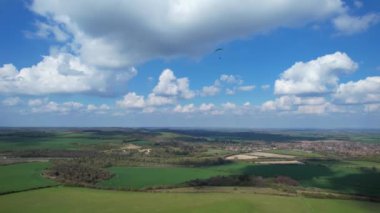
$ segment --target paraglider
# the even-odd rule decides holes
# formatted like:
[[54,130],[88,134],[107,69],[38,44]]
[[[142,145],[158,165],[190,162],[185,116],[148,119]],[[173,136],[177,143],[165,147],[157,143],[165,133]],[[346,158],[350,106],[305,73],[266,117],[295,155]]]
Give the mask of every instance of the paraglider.
[[[224,48],[218,48],[214,50],[214,53],[216,53],[224,50],[222,49]],[[219,54],[218,59],[221,60],[221,56]]]

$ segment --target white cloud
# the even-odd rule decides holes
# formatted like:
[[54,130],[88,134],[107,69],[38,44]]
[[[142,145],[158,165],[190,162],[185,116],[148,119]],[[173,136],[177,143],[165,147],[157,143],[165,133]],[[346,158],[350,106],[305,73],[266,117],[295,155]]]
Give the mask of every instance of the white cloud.
[[222,104],[222,107],[227,110],[232,110],[236,108],[237,107],[236,104],[229,102],[225,102],[227,103]]
[[209,112],[215,109],[215,105],[211,103],[202,103],[199,107],[199,111],[204,112]]
[[244,86],[239,86],[237,89],[237,90],[242,91],[251,91],[255,89],[255,85],[248,85]]
[[220,90],[219,86],[215,85],[210,85],[212,86],[204,86],[202,89],[201,95],[204,96],[214,96],[220,92]]
[[336,17],[333,21],[334,26],[340,35],[350,35],[363,32],[367,30],[370,27],[379,23],[380,19],[380,14],[370,13],[362,16],[351,16],[346,14]]
[[275,110],[282,111],[290,111],[294,105],[294,97],[292,96],[280,96],[282,97],[277,98],[274,100],[268,101],[263,103],[261,107],[261,110],[264,111],[277,111]]
[[[99,93],[106,93],[110,88],[115,87],[115,81],[122,83],[136,75],[137,71],[134,69],[128,70],[122,75],[118,72],[112,72],[100,71],[90,66],[83,64],[79,58],[69,54],[61,54],[50,56],[45,56],[42,61],[35,65],[17,70],[15,66],[11,64],[6,64],[0,67],[0,93],[13,94],[42,95],[56,93],[88,93],[92,92]],[[110,85],[109,81],[113,81],[113,85]]]
[[241,91],[246,92],[251,91],[255,89],[255,86],[253,85],[246,85],[244,86],[237,86],[236,88],[236,86],[232,88],[226,88],[225,93],[228,95],[232,95],[236,94],[236,91]]
[[74,109],[79,109],[84,107],[84,105],[82,103],[70,101],[71,102],[67,102],[63,103],[63,106],[68,107]]
[[265,85],[261,85],[261,89],[263,90],[267,90],[270,89],[270,85],[268,84],[263,84]]
[[188,78],[177,78],[171,70],[166,69],[160,74],[159,80],[157,84],[153,89],[151,93],[146,97],[138,95],[133,92],[126,94],[123,99],[116,102],[116,105],[121,108],[132,109],[142,109],[143,111],[148,113],[156,110],[155,107],[167,105],[171,105],[176,104],[179,99],[189,99],[194,97],[195,93],[189,89],[189,83]]
[[297,111],[298,113],[307,114],[322,114],[326,112],[328,105],[329,104],[324,104],[320,105],[302,105],[298,107]]
[[94,112],[98,114],[104,114],[110,110],[111,110],[111,107],[106,104],[102,104],[98,106],[93,104],[88,104],[86,108],[87,112]]
[[175,112],[182,113],[191,113],[196,111],[196,106],[195,108],[194,104],[189,104],[187,105],[182,105],[184,106],[178,105],[176,106],[173,111]]
[[60,25],[56,23],[52,23],[36,22],[37,32],[33,33],[30,33],[28,32],[27,36],[42,38],[46,39],[48,38],[52,38],[60,42],[63,42],[68,40],[69,39],[69,35],[65,32],[64,31]]
[[275,81],[275,95],[311,95],[328,93],[335,89],[338,83],[338,73],[350,73],[355,71],[358,66],[353,60],[344,53],[336,52],[336,53],[323,56],[307,62],[298,62],[288,69],[283,72],[278,80]]
[[30,99],[28,102],[28,106],[32,106],[31,107],[42,105],[44,102],[44,100],[43,99]]
[[67,114],[71,112],[79,112],[83,110],[84,109],[84,105],[78,102],[69,102],[59,103],[52,101],[48,101],[50,102],[44,102],[42,105],[34,106],[29,110],[33,113],[54,113]]
[[124,96],[122,100],[116,102],[116,105],[121,108],[132,109],[140,109],[145,107],[146,106],[145,101],[143,96],[140,96],[138,95],[134,92],[130,92]]
[[367,112],[377,111],[377,104],[380,104],[380,76],[373,76],[357,81],[352,81],[345,83],[338,84],[339,80],[338,75],[339,72],[351,73],[357,69],[357,64],[353,61],[344,53],[337,52],[337,53],[323,56],[311,61],[305,63],[299,62],[294,65],[283,73],[280,79],[275,81],[275,89],[276,99],[264,102],[261,106],[261,111],[273,111],[291,113],[314,114],[321,114],[333,112],[346,113],[352,113],[360,111],[362,109]]
[[11,97],[4,99],[2,102],[3,105],[8,106],[15,106],[21,103],[23,101],[18,97]]
[[351,81],[346,83],[340,84],[336,92],[333,96],[336,102],[346,104],[361,104],[380,103],[380,76],[374,76],[372,77],[368,77],[364,79],[355,82]]
[[152,93],[148,95],[147,104],[149,106],[159,106],[166,105],[175,104],[176,100],[175,97],[159,96],[153,93]]
[[128,1],[118,0],[101,1],[95,3],[91,0],[68,0],[64,1],[58,0],[34,0],[31,6],[31,10],[46,18],[52,26],[62,26],[63,30],[73,36],[71,47],[78,54],[84,62],[95,66],[113,68],[134,65],[155,58],[170,58],[180,56],[196,56],[212,50],[221,43],[262,33],[278,28],[301,26],[308,23],[322,21],[345,11],[344,4],[341,0],[311,0],[307,1],[291,0],[282,1],[274,0],[268,0],[263,2],[244,0],[237,3],[232,1],[206,0],[164,0],[160,1],[150,0],[132,0]]
[[158,95],[165,96],[174,96],[187,99],[193,98],[195,95],[195,93],[189,89],[189,82],[188,78],[179,78],[177,79],[173,72],[169,69],[165,69],[161,74],[159,78],[159,82],[158,83],[153,90],[153,93]]
[[93,105],[94,104],[90,104],[88,105],[87,106],[87,111],[91,111],[89,112],[94,111],[98,109],[97,106]]
[[241,85],[245,82],[238,76],[234,75],[222,74],[219,78],[215,80],[213,85],[203,87],[201,93],[202,96],[214,96],[218,94],[221,90],[221,89],[225,88],[225,93],[228,95],[233,95],[238,91],[251,91],[255,89],[255,85]]
[[193,104],[181,105],[179,104],[174,107],[173,112],[178,113],[201,113],[207,115],[222,115],[227,113],[240,114],[244,114],[244,112],[249,112],[247,111],[251,109],[251,106],[249,102],[247,102],[241,106],[237,106],[235,103],[229,102],[225,102],[227,103],[222,104],[219,106],[217,106],[212,103],[203,103],[197,107]]
[[323,114],[329,112],[343,112],[343,110],[334,105],[330,103],[323,97],[308,97],[286,96],[281,96],[273,100],[265,102],[261,105],[261,111],[273,111],[286,112],[304,114]]
[[261,110],[265,112],[266,111],[276,111],[277,109],[276,101],[271,100],[269,101],[264,102],[261,106]]
[[235,91],[234,87],[233,89],[227,88],[226,87],[225,93],[228,95],[234,95],[236,91]]
[[364,106],[364,111],[367,112],[379,112],[380,110],[380,104],[367,104],[365,105]]
[[233,75],[222,74],[219,79],[222,83],[223,82],[230,84],[240,84],[242,83],[242,79],[241,81],[240,77]]

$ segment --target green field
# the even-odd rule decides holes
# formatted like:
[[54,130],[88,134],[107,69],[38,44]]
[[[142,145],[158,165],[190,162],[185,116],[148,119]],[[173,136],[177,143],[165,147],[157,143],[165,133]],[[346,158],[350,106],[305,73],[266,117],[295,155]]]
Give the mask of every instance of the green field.
[[258,176],[269,177],[273,177],[281,175],[290,177],[300,182],[301,185],[305,187],[316,187],[333,190],[340,192],[346,193],[375,196],[380,196],[380,186],[378,181],[380,180],[380,174],[379,170],[372,170],[372,168],[376,163],[357,161],[359,162],[350,162],[342,161],[334,162],[322,161],[320,162],[308,163],[304,165],[258,165],[246,166],[242,171],[243,173]]
[[157,186],[162,186],[175,185],[191,180],[199,178],[199,179],[203,179],[219,175],[227,175],[228,173],[221,170],[212,169],[204,168],[191,168],[169,167],[158,168],[140,167],[113,167],[109,169],[115,176],[108,180],[100,182],[98,185],[103,187],[121,189],[136,189]]
[[10,134],[11,135],[4,134],[0,134],[0,151],[13,151],[34,149],[71,150],[96,149],[97,146],[101,145],[105,145],[120,144],[122,140],[128,138],[127,136],[119,134],[107,134],[101,135],[89,132],[82,132],[80,133],[70,132],[42,133],[38,135],[30,135],[33,133],[26,132],[28,133]]
[[113,167],[109,169],[115,176],[111,179],[100,182],[98,186],[107,188],[120,189],[140,189],[148,187],[161,186],[172,186],[196,179],[206,179],[213,176],[224,175],[224,176],[245,174],[248,175],[260,176],[269,178],[279,176],[288,176],[298,181],[304,187],[316,187],[335,191],[345,193],[375,196],[380,196],[380,186],[377,181],[380,180],[380,172],[377,170],[371,170],[373,165],[378,165],[370,162],[332,162],[322,161],[317,163],[308,163],[304,165],[257,165],[246,163],[237,163],[217,166],[198,168],[164,167]]
[[50,186],[57,185],[54,181],[46,179],[41,176],[42,170],[48,166],[48,163],[22,163],[24,164],[19,164],[0,166],[0,193],[4,193],[17,191],[21,191],[30,189]]
[[380,203],[375,203],[345,200],[323,199],[317,199],[298,197],[292,197],[237,193],[161,193],[127,192],[87,189],[83,188],[54,187],[52,188],[44,189],[6,195],[0,196],[0,212],[5,212],[9,213],[16,212],[49,212],[127,212],[173,212],[177,213],[198,212],[279,212],[287,213],[308,212],[322,212],[326,213],[331,212],[358,213],[362,212],[375,213],[380,209]]

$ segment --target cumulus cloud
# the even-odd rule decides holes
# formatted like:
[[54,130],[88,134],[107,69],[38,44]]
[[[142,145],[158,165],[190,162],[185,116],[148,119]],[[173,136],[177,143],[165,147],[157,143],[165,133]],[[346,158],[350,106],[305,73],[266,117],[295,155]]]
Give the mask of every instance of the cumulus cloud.
[[237,90],[242,91],[251,91],[255,89],[255,85],[248,85],[244,86],[241,86],[237,87]]
[[202,112],[210,112],[215,109],[215,105],[211,103],[203,103],[199,106],[199,110]]
[[236,108],[237,107],[236,104],[229,102],[225,102],[227,103],[222,104],[222,107],[227,110],[232,110]]
[[334,26],[338,33],[338,35],[350,35],[363,32],[365,31],[372,26],[378,24],[380,20],[380,15],[375,13],[371,13],[361,16],[351,16],[346,14],[336,17],[333,21]]
[[30,112],[35,113],[55,113],[66,114],[72,112],[77,112],[81,111],[84,107],[84,105],[78,102],[74,102],[70,101],[71,102],[58,103],[54,101],[49,101],[47,102],[37,106],[32,107],[30,110]]
[[261,105],[261,111],[272,111],[287,112],[305,114],[323,114],[329,112],[343,112],[344,110],[339,108],[339,107],[332,104],[324,97],[308,97],[286,96],[281,96],[273,100],[265,102]]
[[147,105],[150,106],[161,106],[166,105],[175,104],[176,100],[176,98],[172,96],[166,97],[168,96],[159,96],[153,93],[152,93],[148,95],[147,101]]
[[283,72],[278,80],[275,81],[275,95],[312,95],[328,93],[335,89],[339,81],[338,74],[343,73],[351,73],[355,71],[358,66],[347,54],[340,52],[336,52],[336,53],[323,56],[307,62],[297,62],[291,67]]
[[218,106],[212,103],[203,103],[198,106],[193,105],[195,104],[180,105],[180,104],[176,105],[172,111],[172,112],[177,113],[187,113],[185,114],[193,113],[191,114],[200,113],[206,115],[221,115],[229,113],[238,114],[242,114],[247,113],[252,109],[251,104],[247,102],[240,106],[234,103],[230,102],[226,102]]
[[372,76],[356,81],[350,81],[346,83],[339,83],[339,72],[350,73],[357,69],[357,64],[353,61],[344,53],[337,52],[337,53],[323,56],[308,62],[298,62],[283,73],[275,83],[275,91],[276,99],[264,102],[261,106],[261,111],[272,111],[313,114],[321,114],[331,112],[358,112],[361,108],[366,112],[372,112],[377,111],[380,103],[380,76]]
[[61,103],[55,101],[51,101],[47,98],[39,99],[30,99],[28,100],[28,104],[29,108],[28,108],[23,112],[30,113],[53,113],[64,114],[64,115],[72,113],[90,113],[103,114],[109,112],[111,109],[111,107],[105,104],[98,105],[90,104],[86,105],[79,102],[73,101],[69,101]]
[[80,59],[74,55],[61,53],[56,55],[49,56],[45,56],[42,61],[35,65],[30,67],[23,68],[19,70],[12,64],[6,64],[0,67],[0,93],[7,94],[15,94],[42,95],[56,93],[88,93],[92,92],[97,93],[105,93],[111,88],[110,81],[113,82],[113,87],[117,82],[124,83],[137,74],[137,70],[133,69],[126,71],[122,75],[118,72],[104,72],[100,71],[95,68],[82,63]]
[[380,103],[380,76],[375,76],[371,77],[368,77],[364,79],[355,82],[351,81],[346,83],[340,84],[336,92],[333,97],[338,103],[349,104],[363,104]]
[[33,33],[34,32],[27,32],[27,36],[30,37],[44,38],[45,39],[51,38],[57,40],[55,41],[63,42],[68,40],[69,39],[69,35],[65,32],[59,24],[55,23],[46,23],[38,21],[35,25],[36,25],[37,31]]
[[129,1],[115,0],[95,2],[90,0],[68,0],[64,1],[56,0],[34,0],[31,6],[31,10],[49,20],[54,25],[59,24],[72,38],[71,46],[85,62],[93,65],[113,68],[134,65],[155,58],[170,58],[180,56],[198,56],[212,50],[218,44],[235,39],[243,38],[278,28],[301,26],[308,23],[320,21],[330,18],[344,12],[344,3],[340,0],[312,0],[308,1],[290,0],[283,1],[269,0],[264,2],[245,0],[239,2],[212,0],[195,0],[191,1],[183,0],[165,0],[161,1],[147,0],[133,0]]
[[144,96],[140,96],[138,95],[134,92],[130,92],[124,96],[122,100],[116,102],[117,106],[121,108],[125,108],[130,109],[128,108],[136,109],[143,108],[146,106],[144,98]]
[[196,109],[194,105],[195,104],[188,104],[186,105],[177,105],[174,109],[173,111],[175,112],[184,113],[191,113],[196,111]]
[[201,91],[202,96],[213,96],[217,95],[220,91],[220,90],[219,86],[215,85],[210,85],[212,86],[204,86],[202,89],[202,93]]
[[23,101],[18,97],[9,97],[7,98],[2,101],[2,105],[7,106],[15,106],[21,103]]
[[106,104],[102,104],[98,106],[93,104],[89,104],[88,106],[87,104],[86,111],[89,112],[93,112],[99,114],[104,114],[111,110],[111,107]]
[[153,93],[158,95],[165,96],[176,96],[187,99],[193,98],[195,95],[195,93],[189,89],[189,82],[188,78],[179,78],[177,79],[173,72],[169,69],[165,69],[161,74],[159,78],[159,82],[158,83],[153,90]]
[[224,87],[225,89],[225,93],[228,95],[233,95],[238,91],[251,91],[255,89],[255,85],[242,85],[244,82],[241,78],[240,76],[224,74],[221,74],[219,78],[215,80],[213,85],[208,86],[204,86],[201,91],[201,95],[204,96],[214,96],[218,94]]
[[153,89],[151,93],[146,97],[138,95],[134,92],[131,92],[125,95],[123,99],[116,102],[116,105],[121,108],[130,109],[142,109],[148,112],[154,111],[154,107],[157,107],[167,105],[171,105],[176,104],[178,100],[183,99],[190,99],[194,97],[196,93],[189,89],[189,82],[188,78],[177,78],[171,70],[165,69],[161,74],[158,81],[157,85]]
[[39,106],[41,105],[46,101],[42,99],[31,99],[29,100],[28,101],[28,106],[34,107],[35,106]]
[[222,74],[219,79],[222,83],[223,82],[231,84],[240,84],[242,83],[242,79],[241,81],[240,77],[234,75],[230,75]]

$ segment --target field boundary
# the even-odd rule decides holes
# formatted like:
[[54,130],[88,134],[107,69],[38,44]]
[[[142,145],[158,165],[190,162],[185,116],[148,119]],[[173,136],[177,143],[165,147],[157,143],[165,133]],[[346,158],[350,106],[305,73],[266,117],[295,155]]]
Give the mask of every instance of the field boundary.
[[48,188],[57,187],[62,185],[58,184],[57,185],[43,186],[39,187],[35,187],[27,189],[21,190],[17,190],[4,192],[0,192],[0,196],[11,194],[19,193],[24,192],[30,191],[43,189]]

